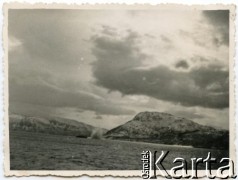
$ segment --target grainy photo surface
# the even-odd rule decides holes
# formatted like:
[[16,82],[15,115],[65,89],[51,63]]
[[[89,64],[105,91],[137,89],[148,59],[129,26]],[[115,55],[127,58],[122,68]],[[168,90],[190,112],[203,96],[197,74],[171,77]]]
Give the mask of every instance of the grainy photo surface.
[[[9,105],[8,109],[9,141],[9,170],[142,170],[141,153],[146,150],[155,151],[169,151],[169,155],[163,163],[167,170],[174,166],[173,159],[180,156],[188,161],[193,157],[206,158],[208,153],[219,160],[224,157],[229,157],[229,144],[230,120],[234,115],[229,115],[230,105],[229,79],[230,63],[230,34],[229,21],[231,14],[229,8],[216,9],[198,8],[171,8],[153,9],[141,8],[128,8],[86,9],[40,8],[11,8],[7,9],[8,17],[7,38],[8,62],[8,93]],[[205,169],[205,164],[200,163],[198,169]],[[211,169],[217,169],[220,164],[214,164]],[[191,160],[187,167],[191,169]]]

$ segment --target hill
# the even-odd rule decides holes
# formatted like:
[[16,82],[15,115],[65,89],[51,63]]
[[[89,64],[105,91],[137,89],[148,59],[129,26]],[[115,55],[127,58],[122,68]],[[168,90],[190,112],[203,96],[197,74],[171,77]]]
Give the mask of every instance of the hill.
[[80,122],[74,120],[56,117],[51,117],[47,118],[39,117],[27,116],[15,114],[10,114],[9,117],[9,125],[10,131],[21,131],[38,132],[50,134],[67,135],[77,136],[80,137],[84,137],[84,138],[93,136],[99,138],[97,137],[103,136],[101,135],[107,131],[105,129],[97,128],[93,126]]
[[212,127],[201,125],[185,118],[180,117],[176,117],[172,115],[167,113],[153,112],[141,112],[135,116],[132,120],[107,132],[105,136],[112,139],[118,139],[134,141],[141,141],[148,142],[165,144],[182,145],[187,145],[197,147],[210,148],[229,149],[229,132],[226,130],[222,130],[216,129]]

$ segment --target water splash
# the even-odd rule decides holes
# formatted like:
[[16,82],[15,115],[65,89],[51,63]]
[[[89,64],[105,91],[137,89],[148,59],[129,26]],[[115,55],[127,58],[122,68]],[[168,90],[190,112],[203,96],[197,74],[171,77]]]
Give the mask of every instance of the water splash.
[[100,128],[96,128],[94,129],[93,129],[91,134],[90,137],[87,138],[91,139],[104,139],[103,135],[104,133],[102,129]]

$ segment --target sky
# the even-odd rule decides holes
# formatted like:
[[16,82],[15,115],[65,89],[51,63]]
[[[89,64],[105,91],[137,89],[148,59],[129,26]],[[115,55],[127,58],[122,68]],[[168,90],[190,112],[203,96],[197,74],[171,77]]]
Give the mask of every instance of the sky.
[[80,10],[47,9],[23,10],[9,10],[8,29],[9,99],[9,112],[14,113],[46,117],[54,116],[72,119],[95,126],[110,129],[129,121],[139,112],[148,111],[166,112],[178,116],[184,117],[201,124],[225,129],[229,129],[229,10],[223,10],[172,10],[168,9],[158,10]]

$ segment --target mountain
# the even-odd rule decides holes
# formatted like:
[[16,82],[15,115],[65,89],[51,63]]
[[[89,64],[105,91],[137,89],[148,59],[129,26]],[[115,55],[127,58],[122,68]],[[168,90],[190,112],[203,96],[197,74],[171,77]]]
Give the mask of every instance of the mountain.
[[229,147],[229,132],[226,130],[222,130],[216,129],[212,127],[201,125],[185,118],[180,117],[176,117],[172,115],[167,113],[153,112],[141,112],[135,116],[132,120],[122,125],[108,131],[105,135],[107,138],[116,139],[128,140],[133,141],[140,141],[156,143],[166,144],[187,145],[195,147],[211,148],[228,149]]
[[51,117],[47,118],[39,117],[27,116],[15,114],[10,114],[9,117],[9,123],[10,131],[19,131],[38,132],[51,134],[66,135],[70,135],[80,137],[84,137],[84,138],[93,136],[94,137],[98,138],[104,134],[107,130],[99,128],[80,122],[74,120],[56,117]]

